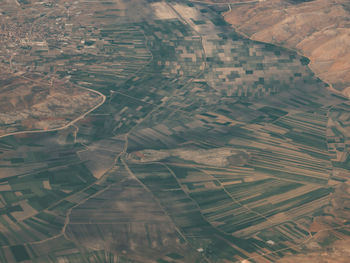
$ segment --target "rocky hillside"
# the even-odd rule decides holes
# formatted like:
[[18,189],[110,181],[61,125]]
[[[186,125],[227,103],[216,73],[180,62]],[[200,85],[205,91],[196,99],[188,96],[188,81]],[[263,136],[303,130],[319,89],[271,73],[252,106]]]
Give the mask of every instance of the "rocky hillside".
[[241,5],[233,5],[230,12],[225,13],[225,20],[230,23],[240,32],[255,40],[272,43],[298,50],[302,54],[310,58],[311,62],[310,66],[315,73],[323,80],[333,85],[333,87],[349,95],[350,91],[350,4],[349,0],[315,0],[311,1],[291,0],[269,0],[256,3]]

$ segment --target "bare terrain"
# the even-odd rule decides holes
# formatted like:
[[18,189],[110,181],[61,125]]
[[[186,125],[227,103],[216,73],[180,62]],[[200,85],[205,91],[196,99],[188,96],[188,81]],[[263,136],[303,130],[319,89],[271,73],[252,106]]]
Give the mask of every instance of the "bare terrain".
[[[271,0],[251,4],[230,6],[229,10],[223,13],[226,21],[231,24],[240,33],[254,40],[276,44],[297,51],[310,59],[309,66],[318,77],[331,85],[331,90],[339,92],[350,98],[350,25],[349,21],[350,6],[348,1],[340,0],[321,0],[301,1]],[[350,193],[348,184],[339,184],[331,198],[332,207],[325,209],[325,214],[314,218],[309,230],[311,234],[315,233],[304,245],[304,253],[284,257],[278,261],[282,263],[301,262],[320,263],[330,263],[349,262],[350,258],[349,244],[350,240],[348,236],[350,215],[348,211]],[[346,179],[348,172],[340,171]],[[334,228],[335,224],[344,226]]]
[[100,93],[93,90],[80,87],[71,83],[68,76],[62,77],[59,68],[62,62],[53,61],[44,67],[46,61],[41,59],[39,55],[46,54],[52,59],[64,51],[52,50],[51,45],[60,45],[56,42],[69,41],[68,31],[62,31],[63,19],[57,18],[56,23],[48,24],[47,20],[49,16],[58,17],[68,11],[62,5],[52,10],[49,3],[44,4],[37,8],[23,8],[11,1],[1,2],[0,30],[0,137],[20,132],[52,130],[64,127],[103,102],[104,98]]
[[46,84],[39,83],[29,78],[19,78],[15,76],[9,79],[7,74],[5,81],[10,83],[1,87],[0,104],[0,136],[13,133],[43,130],[50,130],[63,127],[101,102],[104,99],[98,94],[89,90],[85,90],[81,88],[72,87],[69,83],[56,84],[51,86]]
[[319,251],[311,253],[299,255],[297,256],[292,256],[286,257],[278,261],[278,262],[283,263],[306,262],[311,263],[346,263],[349,261],[350,257],[350,252],[349,245],[350,247],[350,242],[349,240],[345,240],[343,241],[339,241],[335,242],[333,247],[332,248],[325,251]]
[[[275,45],[242,37],[223,19],[242,9],[237,19],[254,12],[251,18],[238,23],[243,27],[271,15],[273,8],[283,16],[296,9],[295,17],[314,6],[300,1],[237,1],[133,0],[75,1],[53,0],[0,0],[0,119],[3,130],[0,136],[0,262],[116,263],[224,263],[308,262],[312,259],[347,260],[347,246],[350,235],[350,185],[348,181],[350,168],[350,100],[333,92],[308,68],[309,60],[295,51],[281,47],[282,40]],[[311,31],[304,35],[303,27],[295,29],[294,20],[283,28],[287,32],[293,29],[296,37],[311,35]],[[249,36],[263,30],[259,24],[252,26]],[[333,86],[341,91],[347,84],[338,80]],[[342,6],[334,1],[318,9]],[[308,22],[316,28],[327,20],[316,23]],[[330,11],[336,23],[340,19]]]
[[350,26],[349,22],[350,8],[349,1],[343,0],[325,0],[303,1],[270,0],[249,4],[232,6],[231,11],[225,14],[225,19],[235,27],[235,29],[255,40],[281,45],[292,49],[296,49],[311,60],[310,66],[315,73],[324,81],[333,85],[336,89],[341,90],[348,96],[350,83]]

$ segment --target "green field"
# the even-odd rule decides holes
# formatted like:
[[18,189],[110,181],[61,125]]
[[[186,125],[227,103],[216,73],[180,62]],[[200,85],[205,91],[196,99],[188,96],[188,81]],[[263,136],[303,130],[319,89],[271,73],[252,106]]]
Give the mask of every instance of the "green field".
[[[305,251],[304,242],[318,233],[309,229],[316,217],[327,215],[334,218],[331,201],[337,187],[347,180],[346,173],[350,167],[348,135],[350,103],[339,96],[333,96],[308,67],[308,59],[283,48],[246,39],[234,32],[211,6],[196,4],[187,5],[184,1],[157,2],[153,1],[96,2],[80,0],[68,7],[74,14],[60,16],[54,13],[42,19],[50,24],[65,20],[61,38],[48,40],[48,50],[25,50],[31,55],[27,65],[42,65],[37,71],[100,92],[107,97],[104,104],[68,128],[50,132],[17,135],[0,138],[0,262],[55,262],[59,263],[150,262],[168,263],[217,262],[275,262],[284,256]],[[335,240],[335,236],[318,244],[324,248]],[[164,9],[161,16],[156,11],[157,6]],[[343,228],[337,235],[349,235]],[[334,228],[343,226],[335,220]]]

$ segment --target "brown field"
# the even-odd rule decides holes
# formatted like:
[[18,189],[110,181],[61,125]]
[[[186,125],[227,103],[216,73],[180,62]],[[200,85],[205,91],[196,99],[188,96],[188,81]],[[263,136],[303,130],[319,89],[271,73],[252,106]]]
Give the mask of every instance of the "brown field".
[[300,4],[292,4],[293,1],[279,0],[271,0],[247,5],[237,5],[229,12],[225,14],[226,21],[230,23],[240,32],[245,34],[255,40],[282,45],[292,49],[296,49],[306,56],[310,58],[311,62],[310,66],[315,73],[323,80],[334,85],[337,89],[342,90],[350,86],[350,66],[349,62],[350,54],[350,40],[349,35],[350,29],[347,20],[349,16],[349,2],[345,0],[334,1],[324,0],[319,0],[311,1]]

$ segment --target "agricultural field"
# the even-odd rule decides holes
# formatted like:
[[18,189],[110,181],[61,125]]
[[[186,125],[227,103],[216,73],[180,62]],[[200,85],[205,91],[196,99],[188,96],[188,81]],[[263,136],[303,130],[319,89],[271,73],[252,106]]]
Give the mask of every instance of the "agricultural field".
[[[117,0],[113,1],[19,1],[0,2],[2,27],[1,31],[0,66],[5,69],[0,75],[0,149],[0,262],[113,263],[228,263],[232,262],[263,263],[291,260],[305,254],[331,250],[334,244],[345,244],[350,235],[349,190],[350,161],[349,152],[350,103],[346,97],[333,93],[308,67],[309,59],[289,50],[269,44],[250,40],[238,34],[225,22],[217,7],[194,1]],[[22,16],[10,16],[18,11]]]

